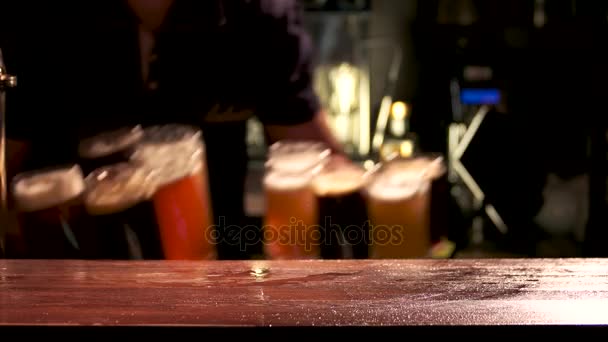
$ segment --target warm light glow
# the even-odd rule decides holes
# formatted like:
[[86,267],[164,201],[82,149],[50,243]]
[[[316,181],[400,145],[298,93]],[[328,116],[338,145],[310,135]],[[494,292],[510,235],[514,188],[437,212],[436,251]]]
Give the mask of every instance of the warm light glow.
[[403,102],[398,101],[398,102],[393,103],[391,111],[392,116],[394,120],[403,120],[407,117],[409,113],[409,109],[407,105]]
[[366,170],[368,171],[372,170],[375,166],[375,162],[372,160],[366,160],[363,165]]
[[401,157],[411,157],[414,153],[414,145],[412,141],[405,141],[401,143],[400,148],[400,153]]
[[382,145],[380,149],[380,153],[381,161],[385,162],[399,157],[400,155],[400,142],[396,142],[392,141],[394,142],[388,142]]
[[255,263],[252,267],[250,271],[250,274],[254,277],[258,279],[262,279],[266,277],[270,272],[270,270],[267,264],[266,264],[262,262],[260,263]]
[[373,150],[380,150],[384,144],[385,132],[389,122],[390,116],[390,111],[392,102],[392,98],[389,96],[385,96],[382,100],[377,121],[376,131],[375,132],[372,143]]
[[329,125],[337,140],[348,145],[353,148],[353,152],[358,151],[360,155],[369,155],[371,148],[371,128],[370,79],[368,66],[364,64],[357,64],[346,62],[340,62],[336,64],[332,63],[318,66],[315,71],[314,88],[328,114],[327,119]]
[[360,134],[359,143],[359,153],[362,155],[368,155],[371,148],[371,117],[370,94],[370,87],[371,87],[367,69],[361,70],[361,74],[359,90],[359,136]]
[[356,86],[358,73],[357,69],[346,63],[344,63],[330,72],[330,76],[333,82],[336,94],[337,95],[338,107],[340,113],[349,113],[355,103],[356,95]]
[[344,113],[339,113],[341,114],[336,115],[334,119],[334,130],[338,138],[343,142],[348,142],[350,136],[351,120],[348,114]]
[[333,125],[334,132],[340,141],[347,142],[352,139],[353,131],[353,124],[351,115],[353,110],[357,105],[357,86],[360,73],[359,69],[347,63],[343,63],[329,71],[329,77],[333,86],[334,92],[330,101],[332,110],[335,113]]
[[390,126],[392,135],[396,137],[402,137],[407,133],[407,129],[406,125],[405,120],[392,120]]
[[260,277],[267,273],[267,270],[265,269],[257,268],[252,270],[252,274],[257,277]]

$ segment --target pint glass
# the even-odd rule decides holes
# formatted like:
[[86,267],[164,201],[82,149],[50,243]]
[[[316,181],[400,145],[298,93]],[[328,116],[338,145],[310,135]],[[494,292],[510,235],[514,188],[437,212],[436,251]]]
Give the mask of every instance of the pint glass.
[[324,163],[330,155],[329,149],[322,144],[304,141],[283,141],[270,146],[266,169],[266,173],[263,181],[266,200],[266,212],[263,229],[265,253],[269,259],[303,259],[320,258],[319,243],[320,238],[317,223],[318,213],[316,199],[311,187],[311,182],[314,175]]
[[154,175],[157,189],[152,197],[165,258],[172,260],[208,260],[217,259],[215,235],[208,186],[205,151],[202,139],[202,132],[192,127],[179,125],[166,125],[145,128],[144,137],[132,159],[134,161],[143,162]]
[[95,256],[95,237],[83,205],[83,194],[85,190],[85,182],[80,166],[69,166],[35,171],[17,175],[12,181],[12,192],[18,214],[18,222],[25,246],[27,257],[35,259],[60,259],[89,258]]
[[132,259],[164,259],[152,196],[155,190],[155,183],[151,173],[146,169],[136,163],[120,163],[98,169],[92,172],[86,179],[87,190],[84,199],[85,208],[94,221],[97,232],[99,251],[98,258],[123,260]]
[[425,159],[406,159],[386,162],[375,174],[368,187],[368,207],[371,223],[371,236],[372,242],[371,257],[379,259],[402,259],[427,257],[431,247],[431,239],[429,221],[430,188],[429,175],[431,164]]
[[80,141],[78,150],[79,156],[79,162],[85,174],[88,174],[96,169],[106,166],[128,161],[133,153],[136,145],[143,138],[143,130],[141,126],[122,128],[117,130],[104,132],[100,134],[84,139]]
[[450,231],[450,183],[448,177],[447,166],[443,155],[430,153],[421,155],[417,157],[418,160],[428,165],[427,172],[425,173],[426,177],[430,182],[430,193],[429,224],[431,235],[431,240],[433,244],[438,242],[445,238],[449,237]]
[[367,259],[369,255],[369,228],[370,224],[368,219],[364,187],[366,179],[366,173],[364,169],[354,166],[339,165],[331,167],[326,167],[315,176],[312,183],[314,192],[316,196],[318,209],[318,224],[320,229],[321,245],[321,258],[326,259]]

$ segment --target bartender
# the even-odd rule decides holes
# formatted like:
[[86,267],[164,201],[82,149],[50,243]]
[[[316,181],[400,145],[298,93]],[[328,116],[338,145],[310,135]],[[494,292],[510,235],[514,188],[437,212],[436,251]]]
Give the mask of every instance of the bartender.
[[19,76],[19,88],[8,93],[7,154],[9,176],[27,170],[75,162],[79,139],[104,131],[137,124],[185,123],[201,127],[206,143],[211,194],[216,223],[221,221],[219,259],[240,259],[248,257],[247,252],[240,250],[239,235],[224,229],[230,226],[243,226],[245,218],[243,198],[248,159],[245,137],[247,120],[255,116],[263,123],[268,144],[283,139],[313,139],[327,143],[340,158],[346,159],[327,125],[312,86],[313,51],[311,41],[302,25],[300,9],[295,0],[91,0],[72,2],[37,2],[33,5],[23,1],[1,2],[0,45],[10,72]]

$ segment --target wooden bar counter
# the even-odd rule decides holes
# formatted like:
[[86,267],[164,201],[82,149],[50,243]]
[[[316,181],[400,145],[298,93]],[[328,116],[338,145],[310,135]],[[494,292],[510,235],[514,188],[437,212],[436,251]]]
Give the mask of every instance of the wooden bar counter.
[[489,259],[482,260],[358,261],[300,261],[278,262],[261,261],[173,262],[115,262],[0,260],[0,334],[45,333],[61,332],[102,334],[109,333],[153,332],[157,336],[167,333],[173,336],[181,332],[205,331],[206,336],[228,336],[245,333],[249,340],[257,333],[262,337],[292,338],[312,333],[318,338],[322,332],[355,333],[360,337],[385,333],[427,337],[437,334],[476,336],[491,335],[551,334],[580,333],[607,336],[608,314],[608,260],[592,259],[557,259],[553,260],[527,259]]

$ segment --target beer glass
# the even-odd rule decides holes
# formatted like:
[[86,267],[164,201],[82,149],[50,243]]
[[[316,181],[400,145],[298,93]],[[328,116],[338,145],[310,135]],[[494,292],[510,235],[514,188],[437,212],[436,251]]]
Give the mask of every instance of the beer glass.
[[378,259],[401,259],[426,257],[430,250],[431,244],[429,221],[430,187],[430,179],[432,163],[428,159],[414,158],[412,159],[397,159],[385,163],[375,173],[367,188],[368,196],[368,208],[371,224],[371,236],[372,242],[371,257]]
[[20,174],[15,177],[12,182],[12,191],[17,211],[19,227],[25,244],[27,258],[38,259],[62,259],[89,258],[94,255],[95,237],[83,205],[83,194],[85,190],[85,183],[81,168],[77,166],[68,166],[34,171]]
[[83,170],[85,175],[95,170],[104,166],[111,165],[123,162],[127,162],[134,151],[136,144],[143,138],[143,130],[141,126],[123,128],[111,131],[103,132],[97,135],[84,139],[80,141],[78,150],[79,156],[79,163]]
[[142,162],[153,173],[156,184],[156,189],[152,197],[165,258],[172,260],[208,260],[217,258],[215,235],[212,218],[212,210],[209,195],[205,151],[201,131],[189,126],[174,124],[145,128],[143,138],[131,160]]
[[326,167],[315,176],[312,183],[313,190],[316,196],[318,209],[318,224],[320,228],[321,246],[321,258],[326,259],[367,259],[369,255],[369,224],[365,195],[366,170],[353,165],[340,164]]
[[304,259],[319,258],[319,233],[317,225],[317,219],[318,215],[316,199],[311,187],[311,182],[315,173],[321,168],[330,155],[330,151],[325,145],[313,142],[303,141],[283,141],[273,144],[269,149],[266,171],[263,182],[266,201],[266,212],[263,229],[265,253],[269,259]]
[[447,167],[444,156],[438,153],[425,153],[419,154],[416,158],[423,163],[427,163],[428,167],[425,175],[430,183],[430,193],[429,224],[431,236],[431,242],[434,244],[449,236],[450,230],[450,184],[448,177]]
[[99,250],[98,258],[123,260],[132,259],[160,259],[164,258],[152,197],[156,188],[153,176],[142,164],[134,163],[121,163],[96,169],[85,179],[87,188],[84,198],[85,207],[88,213],[94,220],[97,231]]
[[328,146],[321,142],[302,140],[282,140],[271,145],[268,150],[267,165],[275,168],[296,170],[299,169],[308,169],[321,164],[327,162],[331,152]]

